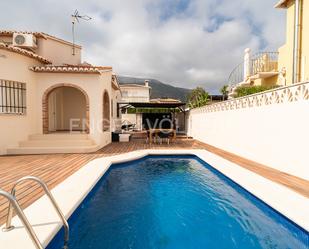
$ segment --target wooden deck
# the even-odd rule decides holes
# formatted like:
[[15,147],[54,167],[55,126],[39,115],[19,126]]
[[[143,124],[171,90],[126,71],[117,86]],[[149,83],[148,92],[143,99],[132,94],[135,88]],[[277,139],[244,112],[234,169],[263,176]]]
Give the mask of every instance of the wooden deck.
[[[4,156],[0,157],[0,188],[4,190],[9,191],[15,181],[24,176],[31,175],[39,177],[44,180],[51,189],[82,167],[88,162],[96,158],[120,154],[132,151],[146,149],[205,149],[258,174],[266,178],[283,185],[299,193],[304,196],[309,198],[309,181],[304,180],[273,169],[222,150],[209,145],[205,144],[189,139],[177,139],[172,145],[145,144],[144,140],[135,140],[129,143],[113,143],[94,153],[88,154],[65,154],[43,155],[9,156]],[[23,209],[28,206],[44,194],[38,185],[26,183],[17,188],[17,197]],[[5,199],[0,197],[0,224],[4,223],[8,205]]]

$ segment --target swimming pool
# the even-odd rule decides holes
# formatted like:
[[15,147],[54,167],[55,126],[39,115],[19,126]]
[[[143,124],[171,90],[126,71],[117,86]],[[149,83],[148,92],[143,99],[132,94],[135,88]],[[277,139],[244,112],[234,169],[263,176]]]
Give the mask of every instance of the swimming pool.
[[[291,222],[204,162],[194,156],[149,156],[142,159],[122,164],[113,165],[69,219],[71,228],[70,249],[105,248],[121,249],[128,248],[145,249],[152,248],[185,249],[196,248],[214,248],[223,249],[242,248],[246,249],[257,248],[294,248],[298,249],[309,248],[309,234]],[[61,248],[63,243],[62,232],[59,232],[49,245],[48,249]]]

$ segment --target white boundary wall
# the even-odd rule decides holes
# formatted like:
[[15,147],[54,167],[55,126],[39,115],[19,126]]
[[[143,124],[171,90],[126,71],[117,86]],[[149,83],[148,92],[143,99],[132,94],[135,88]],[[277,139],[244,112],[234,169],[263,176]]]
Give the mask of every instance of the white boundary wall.
[[309,83],[301,83],[287,87],[283,87],[275,90],[223,102],[192,110],[191,109],[188,121],[188,134],[198,140],[235,154],[255,161],[266,165],[287,173],[309,180]]

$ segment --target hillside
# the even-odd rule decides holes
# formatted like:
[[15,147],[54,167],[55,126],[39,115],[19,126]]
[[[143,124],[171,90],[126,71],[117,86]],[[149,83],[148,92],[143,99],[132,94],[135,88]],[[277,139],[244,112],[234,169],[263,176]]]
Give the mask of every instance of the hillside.
[[[147,79],[149,80],[149,84],[151,87],[151,97],[152,99],[157,98],[169,98],[180,99],[181,101],[185,101],[187,96],[190,91],[190,89],[181,88],[172,86],[172,85],[167,84],[155,79]],[[118,76],[118,77],[120,84],[144,84],[145,78],[138,78],[122,76]]]

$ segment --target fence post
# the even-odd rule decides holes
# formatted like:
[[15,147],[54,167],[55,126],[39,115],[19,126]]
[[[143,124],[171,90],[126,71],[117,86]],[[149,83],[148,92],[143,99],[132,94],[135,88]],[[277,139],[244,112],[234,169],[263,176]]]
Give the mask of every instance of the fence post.
[[244,61],[244,77],[243,81],[246,82],[247,80],[251,75],[251,50],[250,48],[246,48],[245,50]]

